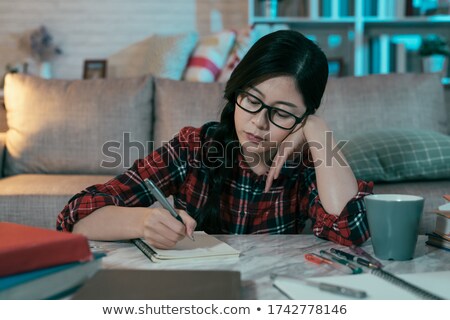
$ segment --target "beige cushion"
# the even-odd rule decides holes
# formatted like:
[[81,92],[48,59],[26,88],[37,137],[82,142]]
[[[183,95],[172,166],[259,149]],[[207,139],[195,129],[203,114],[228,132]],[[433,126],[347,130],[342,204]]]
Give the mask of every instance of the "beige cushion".
[[155,111],[154,134],[155,148],[158,148],[164,142],[168,141],[184,127],[187,126],[199,127],[209,121],[217,121],[220,117],[220,113],[224,104],[223,93],[225,86],[223,83],[205,83],[177,81],[155,78]]
[[5,221],[53,229],[56,227],[56,219],[59,214],[72,196],[91,185],[108,182],[113,176],[91,175],[62,175],[40,174],[24,174],[0,179],[0,221]]
[[[131,148],[129,144],[124,147],[124,133],[131,133],[128,140],[146,142],[150,139],[151,123],[152,77],[144,77],[124,79],[68,80],[47,80],[19,74],[9,74],[5,80],[5,98],[9,130],[6,134],[6,154],[5,175],[24,173],[73,173],[96,174],[118,174],[131,165],[133,160],[146,155],[147,150],[140,150],[136,147]],[[116,155],[117,163],[113,165],[112,151],[121,154],[121,160]],[[116,145],[102,151],[105,143],[111,141]]]
[[153,35],[120,51],[108,58],[108,77],[133,77],[148,74],[152,74],[156,76],[177,80],[181,79],[190,55],[194,49],[198,38],[197,33],[192,32],[187,34],[167,36],[159,35]]
[[448,133],[447,118],[447,112],[444,101],[444,94],[439,75],[435,74],[391,74],[387,75],[374,75],[363,77],[330,78],[322,103],[318,111],[318,115],[323,115],[337,136],[341,138],[348,138],[355,134],[375,129],[392,128],[404,129],[417,128],[437,131],[443,133]]

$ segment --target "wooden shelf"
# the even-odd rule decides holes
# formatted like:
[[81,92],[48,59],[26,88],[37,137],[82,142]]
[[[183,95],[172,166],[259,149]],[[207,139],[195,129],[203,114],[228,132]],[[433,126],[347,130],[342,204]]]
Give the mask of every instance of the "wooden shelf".
[[[435,28],[450,27],[450,15],[448,16],[416,17],[394,18],[363,17],[361,20],[365,28],[414,28]],[[252,23],[282,24],[297,25],[301,25],[313,27],[324,25],[328,27],[333,26],[352,26],[358,21],[353,17],[343,17],[338,19],[326,18],[313,19],[306,17],[273,17],[275,18],[268,17],[256,16],[252,18]]]
[[256,16],[253,18],[253,22],[260,23],[324,23],[343,24],[341,23],[347,24],[351,24],[355,22],[355,17],[347,17],[349,18],[343,17],[338,19],[326,18],[313,19],[306,17],[281,17],[283,16],[273,18],[269,17]]
[[435,25],[445,25],[450,23],[450,15],[440,15],[438,16],[434,16],[422,17],[424,16],[416,17],[389,18],[369,17],[365,17],[362,19],[364,23],[369,24],[373,24],[378,25],[382,24],[397,25],[411,25],[419,27],[425,27]]
[[349,28],[353,28],[355,18],[341,18],[338,20],[329,18],[313,19],[308,18],[284,17],[271,18],[265,17],[253,17],[253,23],[276,24],[287,24],[295,28],[312,28],[316,29],[337,28],[343,28],[347,29]]
[[[384,73],[391,72],[393,64],[388,61],[392,55],[401,55],[401,48],[399,53],[391,52],[389,37],[399,35],[414,35],[423,36],[434,33],[450,40],[450,15],[420,16],[401,16],[404,14],[395,14],[396,10],[399,10],[398,1],[389,2],[394,8],[382,8],[378,16],[364,16],[364,0],[354,0],[352,13],[356,16],[346,16],[338,17],[339,6],[332,2],[331,14],[335,17],[320,17],[320,0],[310,0],[308,10],[300,10],[303,16],[286,16],[268,17],[254,14],[261,11],[261,3],[256,0],[248,0],[249,6],[249,24],[266,24],[270,25],[285,24],[292,28],[309,35],[313,35],[325,51],[327,55],[343,57],[347,75],[364,75],[369,73],[372,69],[368,66],[370,46],[370,41],[376,38],[381,39],[380,46],[380,61],[377,67],[382,66],[378,72]],[[337,49],[336,45],[330,45],[325,38],[327,34],[341,34],[341,48]],[[417,63],[413,61],[414,67],[409,70],[416,70]],[[304,17],[309,13],[316,18]]]
[[364,27],[369,34],[373,35],[383,33],[393,33],[410,34],[428,32],[436,32],[448,30],[450,29],[450,16],[438,16],[434,17],[409,17],[394,19],[382,19],[374,17],[368,17],[363,19]]

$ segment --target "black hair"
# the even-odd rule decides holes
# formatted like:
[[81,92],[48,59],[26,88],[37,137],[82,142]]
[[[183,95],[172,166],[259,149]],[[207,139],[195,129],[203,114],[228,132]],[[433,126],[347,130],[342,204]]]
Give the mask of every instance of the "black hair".
[[[321,102],[328,78],[328,64],[326,56],[316,44],[297,31],[289,30],[284,30],[271,33],[258,40],[250,49],[232,73],[226,85],[224,96],[226,104],[221,114],[220,122],[215,129],[211,141],[219,143],[223,146],[239,145],[234,122],[235,98],[237,90],[244,90],[277,76],[289,76],[294,78],[298,90],[302,95],[308,115],[315,113]],[[235,153],[238,148],[226,148],[234,151],[225,153],[222,165],[216,168],[208,168],[209,186],[208,197],[205,204],[195,216],[199,228],[211,233],[223,233],[220,217],[220,198],[225,180],[232,167],[232,162],[236,157]]]

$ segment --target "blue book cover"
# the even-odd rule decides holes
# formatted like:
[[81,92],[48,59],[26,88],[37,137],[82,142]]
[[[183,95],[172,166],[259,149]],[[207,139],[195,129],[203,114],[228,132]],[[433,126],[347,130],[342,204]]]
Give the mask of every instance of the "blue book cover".
[[380,42],[378,37],[373,37],[369,39],[369,73],[372,74],[376,74],[380,73],[381,67]]
[[103,253],[93,253],[94,259],[87,262],[75,262],[47,268],[40,269],[24,273],[4,277],[0,277],[0,299],[42,299],[49,298],[59,293],[67,290],[75,286],[80,285],[97,271],[100,267],[100,259],[106,255]]
[[322,3],[322,17],[331,17],[331,0],[323,0]]

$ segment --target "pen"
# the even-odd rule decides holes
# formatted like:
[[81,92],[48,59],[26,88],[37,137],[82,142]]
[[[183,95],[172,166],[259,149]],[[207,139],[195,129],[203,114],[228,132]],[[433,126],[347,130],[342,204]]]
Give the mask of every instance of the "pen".
[[[176,211],[166,198],[158,187],[150,180],[145,178],[144,182],[152,194],[162,206],[165,209],[176,219],[185,225],[184,222],[181,217]],[[192,234],[192,236],[188,235],[189,238],[193,241],[195,241]]]
[[339,250],[340,249],[331,248],[330,251],[335,254],[342,257],[350,261],[358,262],[357,263],[366,267],[373,268],[371,269],[379,268],[379,267],[367,260],[357,257],[356,256],[346,252]]
[[[361,299],[367,297],[367,292],[343,286],[331,284],[329,283],[319,282],[287,276],[274,274],[271,274],[270,277],[273,281],[277,278],[288,280],[291,282],[297,282],[297,281],[306,285],[315,287],[322,291],[325,291],[337,294]],[[280,288],[277,284],[273,282],[273,286],[274,286],[289,298],[291,299],[293,298]]]
[[311,262],[319,265],[323,263],[327,264],[337,269],[346,273],[353,270],[350,270],[342,265],[334,261],[324,257],[313,253],[309,253],[304,255],[305,259]]
[[379,261],[374,258],[360,247],[353,245],[349,247],[351,251],[352,251],[358,255],[363,257],[379,268],[382,268],[383,266],[380,261]]
[[355,265],[344,259],[342,259],[324,250],[320,250],[320,255],[328,257],[332,260],[337,262],[350,268],[351,269],[353,274],[358,274],[363,272],[363,270],[359,267]]

